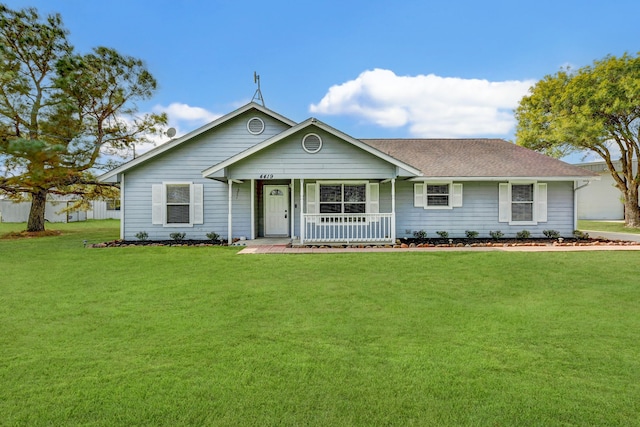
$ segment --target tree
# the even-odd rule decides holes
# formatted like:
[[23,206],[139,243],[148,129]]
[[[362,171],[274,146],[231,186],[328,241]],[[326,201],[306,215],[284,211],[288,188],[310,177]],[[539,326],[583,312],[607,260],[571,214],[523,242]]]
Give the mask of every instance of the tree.
[[48,194],[77,195],[82,200],[103,197],[113,193],[111,186],[96,181],[94,171],[102,166],[98,162],[105,154],[118,155],[136,143],[145,142],[149,136],[159,132],[167,120],[166,115],[147,114],[137,118],[136,101],[150,98],[158,85],[141,60],[122,55],[110,48],[98,47],[88,54],[77,54],[68,42],[60,14],[50,15],[42,20],[35,8],[12,10],[0,3],[0,191],[16,199],[26,194],[32,201],[27,227],[28,231],[43,231],[45,227],[45,207]]
[[[637,165],[640,152],[640,58],[626,54],[621,57],[608,56],[574,72],[566,68],[553,75],[549,75],[540,80],[521,101],[516,111],[516,116],[518,123],[516,137],[518,144],[556,157],[560,157],[575,152],[588,150],[595,153],[603,159],[623,196],[625,211],[625,224],[629,227],[640,227],[640,210],[638,206],[638,189],[640,181]],[[621,167],[617,170],[615,163],[618,159]]]

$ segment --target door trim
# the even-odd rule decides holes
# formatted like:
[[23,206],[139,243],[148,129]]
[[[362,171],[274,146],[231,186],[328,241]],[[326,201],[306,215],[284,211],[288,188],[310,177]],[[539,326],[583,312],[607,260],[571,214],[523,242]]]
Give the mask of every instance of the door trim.
[[[289,192],[290,190],[287,184],[269,184],[263,186],[263,209],[264,233],[265,237],[289,237],[290,233],[290,216],[291,214],[290,209]],[[283,222],[281,223],[284,233],[270,233],[268,229],[268,223],[269,225],[268,217],[269,213],[268,208],[268,198],[271,197],[270,193],[277,189],[283,191],[283,201],[285,205],[285,213],[286,217],[282,218]]]

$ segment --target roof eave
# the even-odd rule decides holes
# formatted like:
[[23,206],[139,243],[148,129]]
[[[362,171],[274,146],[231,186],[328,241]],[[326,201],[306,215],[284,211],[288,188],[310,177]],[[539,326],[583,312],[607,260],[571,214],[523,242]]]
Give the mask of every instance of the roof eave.
[[509,181],[543,181],[552,182],[575,181],[584,181],[601,180],[600,176],[584,175],[586,176],[422,176],[409,179],[409,181],[419,182],[428,181],[436,182],[437,181],[456,181],[460,182],[464,181],[469,182],[476,181],[502,182]]

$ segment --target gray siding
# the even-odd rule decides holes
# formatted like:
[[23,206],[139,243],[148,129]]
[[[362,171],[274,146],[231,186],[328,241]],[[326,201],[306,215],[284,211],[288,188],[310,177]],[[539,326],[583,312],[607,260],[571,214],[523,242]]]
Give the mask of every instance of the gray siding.
[[463,206],[458,208],[439,210],[426,210],[421,207],[413,207],[413,183],[405,181],[397,183],[396,193],[397,219],[396,225],[397,237],[411,237],[413,232],[423,230],[427,232],[428,237],[438,237],[436,231],[447,231],[451,237],[465,237],[465,230],[477,231],[480,237],[489,237],[489,231],[502,231],[506,237],[514,237],[517,232],[528,229],[533,237],[543,237],[543,230],[551,229],[558,231],[564,236],[571,236],[574,230],[573,217],[574,213],[573,204],[573,182],[548,182],[547,206],[548,222],[540,222],[536,225],[510,225],[506,223],[498,222],[498,182],[463,182]]
[[[266,115],[258,114],[255,111],[235,118],[173,149],[169,152],[156,156],[153,160],[128,171],[124,176],[124,210],[126,214],[123,227],[123,239],[135,240],[135,234],[142,231],[147,232],[150,240],[164,240],[169,238],[169,234],[175,232],[185,232],[187,239],[206,239],[207,232],[216,232],[224,238],[228,238],[228,223],[227,218],[229,193],[227,184],[203,178],[201,172],[206,169],[227,159],[270,137],[286,130],[288,126]],[[152,200],[152,185],[169,181],[182,181],[203,184],[204,192],[203,204],[204,208],[204,223],[188,227],[166,227],[151,224]],[[250,181],[242,184],[234,184],[232,197],[234,210],[233,232],[234,236],[249,236],[251,228],[250,219]],[[265,131],[259,135],[252,135],[247,131],[246,124],[249,119],[258,116],[265,122]]]
[[295,134],[230,167],[229,172],[230,177],[236,179],[263,179],[266,175],[270,179],[312,178],[319,179],[380,179],[391,178],[395,176],[395,166],[381,159],[318,129],[313,131],[321,136],[323,143],[322,149],[318,153],[310,154],[303,150],[301,143],[304,136],[312,130],[307,129],[303,132]]

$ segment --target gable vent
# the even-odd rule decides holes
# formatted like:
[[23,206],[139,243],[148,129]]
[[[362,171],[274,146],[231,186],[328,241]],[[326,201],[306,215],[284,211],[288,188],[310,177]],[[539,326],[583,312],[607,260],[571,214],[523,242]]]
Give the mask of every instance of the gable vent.
[[258,135],[262,133],[264,131],[265,127],[263,120],[257,117],[255,117],[250,119],[247,123],[247,128],[250,133],[254,135]]
[[309,133],[303,138],[302,143],[303,148],[306,152],[311,154],[319,152],[322,147],[322,140],[319,135],[313,133]]

